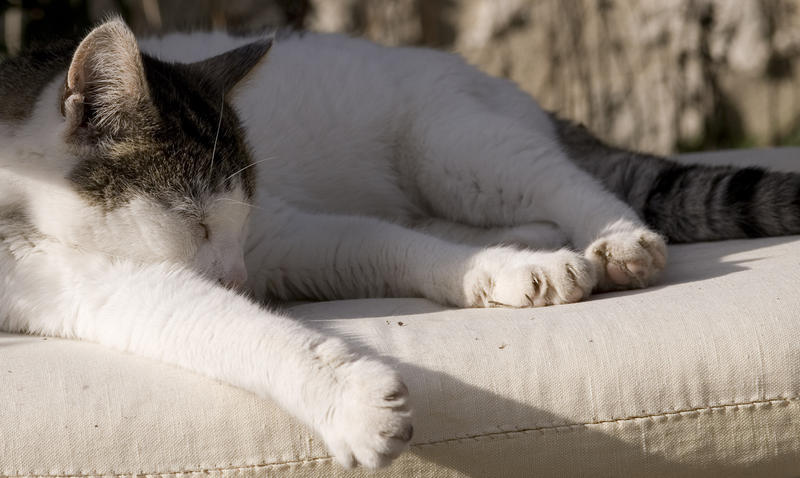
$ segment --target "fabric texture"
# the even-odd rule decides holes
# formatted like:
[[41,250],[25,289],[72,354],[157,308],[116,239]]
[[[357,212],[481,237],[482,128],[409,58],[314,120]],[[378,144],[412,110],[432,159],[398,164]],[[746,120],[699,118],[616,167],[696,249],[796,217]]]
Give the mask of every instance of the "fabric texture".
[[[321,329],[343,337],[394,362],[410,387],[415,413],[415,434],[410,449],[389,468],[375,472],[342,469],[330,458],[322,442],[274,404],[243,391],[170,366],[87,343],[59,339],[0,334],[0,476],[176,476],[190,473],[217,476],[343,477],[560,476],[798,476],[800,466],[800,236],[670,246],[670,263],[661,281],[650,289],[598,295],[582,303],[537,309],[451,310],[421,299],[358,300],[290,305],[290,313]],[[781,169],[800,170],[798,149],[773,152],[750,152],[743,160],[766,158]],[[720,161],[713,155],[689,160]],[[735,153],[721,160],[738,161]]]

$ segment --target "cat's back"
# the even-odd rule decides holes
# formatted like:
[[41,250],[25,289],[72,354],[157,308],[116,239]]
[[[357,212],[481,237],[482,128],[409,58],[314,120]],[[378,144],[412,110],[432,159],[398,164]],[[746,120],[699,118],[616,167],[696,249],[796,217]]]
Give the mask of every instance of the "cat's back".
[[[273,45],[263,61],[228,95],[239,114],[258,165],[260,189],[300,206],[327,212],[384,216],[415,215],[423,205],[415,192],[417,171],[414,160],[425,146],[414,137],[414,130],[453,114],[453,108],[471,102],[485,103],[487,111],[495,110],[530,123],[536,128],[548,121],[535,103],[508,82],[489,77],[468,65],[456,55],[424,48],[380,46],[367,40],[342,35],[305,32],[281,33],[264,35],[273,38]],[[218,32],[173,35],[141,41],[143,49],[163,59],[187,62],[200,60],[246,44],[263,37],[237,37]]]

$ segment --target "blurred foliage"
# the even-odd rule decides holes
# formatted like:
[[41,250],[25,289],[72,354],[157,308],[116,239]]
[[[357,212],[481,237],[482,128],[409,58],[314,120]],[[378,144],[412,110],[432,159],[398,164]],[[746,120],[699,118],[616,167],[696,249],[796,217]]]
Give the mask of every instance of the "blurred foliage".
[[777,139],[776,144],[780,145],[789,146],[800,146],[800,117],[796,122],[796,126],[793,131],[788,134]]
[[[642,0],[548,0],[164,0],[6,0],[0,3],[0,56],[13,55],[23,49],[58,38],[81,36],[95,23],[113,14],[121,15],[138,35],[183,29],[226,29],[238,32],[250,32],[281,25],[362,35],[384,44],[430,46],[458,51],[490,73],[512,78],[549,108],[585,123],[604,139],[628,147],[662,152],[775,145],[800,145],[800,104],[766,98],[759,107],[761,92],[782,89],[783,97],[800,98],[800,93],[787,94],[787,88],[799,92],[794,57],[773,54],[763,78],[741,80],[712,49],[720,46],[719,37],[733,38],[737,33],[724,25],[725,8],[741,0],[691,0],[697,12],[678,18],[673,11],[677,3]],[[666,30],[654,36],[650,46],[640,46],[636,21],[623,26],[619,12],[636,9],[652,11],[650,31],[664,23],[685,22],[691,29],[692,14],[698,17],[702,45],[694,65],[701,64],[699,76],[691,71],[691,48],[672,58]],[[775,44],[780,43],[781,23],[800,0],[758,0],[761,10],[768,13],[766,27]],[[688,122],[698,133],[685,134],[680,112],[693,102],[698,113]],[[593,77],[611,72],[617,64],[628,68],[627,73],[596,82]],[[704,80],[708,85],[689,93],[684,78]],[[790,114],[781,126],[772,127],[779,106]],[[646,85],[654,78],[647,95],[635,94],[632,85]],[[659,68],[647,67],[638,58],[658,57]],[[626,113],[630,117],[628,129],[615,126]],[[609,48],[593,45],[597,38],[605,38]],[[666,95],[655,90],[657,80],[665,86]],[[721,78],[733,78],[732,86],[719,84]],[[658,148],[653,137],[667,138]],[[654,102],[654,98],[673,97],[672,101]],[[740,96],[737,80],[746,86]],[[756,132],[752,124],[768,125]],[[694,38],[681,26],[684,38]],[[675,119],[656,120],[672,113]]]
[[88,8],[88,2],[81,0],[58,1],[54,0],[5,0],[0,7],[0,13],[3,19],[2,26],[2,37],[0,37],[0,52],[4,55],[17,52],[20,48],[33,46],[57,38],[78,36],[86,32],[91,24]]

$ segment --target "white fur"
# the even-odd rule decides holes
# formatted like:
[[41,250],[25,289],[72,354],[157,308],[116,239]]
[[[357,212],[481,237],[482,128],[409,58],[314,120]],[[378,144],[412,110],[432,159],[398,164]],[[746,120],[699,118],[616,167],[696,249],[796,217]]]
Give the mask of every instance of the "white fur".
[[[434,236],[475,245],[467,256],[483,255],[481,247],[508,243],[550,248],[564,244],[563,237],[586,254],[584,259],[540,252],[537,261],[549,270],[562,271],[581,261],[577,283],[612,288],[647,285],[664,265],[666,250],[661,238],[647,230],[635,213],[564,156],[549,117],[532,99],[505,80],[488,77],[453,55],[424,49],[381,47],[363,40],[338,35],[307,34],[278,39],[265,59],[231,95],[259,164],[259,195],[252,219],[247,261],[253,277],[248,286],[259,293],[270,290],[288,298],[295,296],[326,297],[415,294],[461,306],[481,304],[463,296],[451,280],[434,278],[442,270],[444,275],[463,274],[465,265],[439,249],[456,249],[451,243],[443,247]],[[199,59],[253,41],[213,33],[169,36],[143,42],[144,49],[164,59]],[[431,283],[408,285],[402,270],[416,270],[408,258],[417,256]],[[558,226],[561,232],[542,232],[541,220]],[[626,243],[625,247],[597,247],[595,241]],[[402,230],[386,221],[416,228],[418,233]],[[302,268],[290,258],[302,249]],[[286,291],[285,281],[299,285]],[[369,216],[375,220],[355,219],[349,216]],[[587,295],[573,293],[573,301]],[[271,206],[279,197],[282,207]],[[517,262],[527,261],[521,251]]]
[[[123,259],[110,260],[104,255],[80,252],[57,242],[39,239],[35,246],[27,246],[25,238],[8,241],[0,252],[0,328],[7,331],[35,333],[88,340],[183,367],[272,398],[320,433],[343,464],[351,466],[357,463],[372,467],[384,465],[401,451],[408,440],[394,437],[404,432],[410,418],[406,389],[395,372],[384,364],[355,355],[338,338],[324,337],[291,320],[263,309],[247,299],[185,269],[165,264],[144,264]],[[3,229],[0,234],[11,239],[17,232]]]
[[[267,57],[228,95],[242,120],[257,165],[259,185],[254,205],[246,205],[241,190],[215,198],[206,207],[209,240],[197,226],[180,222],[173,213],[140,197],[110,214],[87,204],[64,177],[78,159],[62,138],[67,127],[57,108],[64,80],[60,77],[45,89],[29,120],[18,126],[0,125],[0,209],[21,206],[35,231],[8,225],[0,233],[0,329],[80,338],[172,363],[277,400],[321,434],[339,461],[346,465],[383,466],[400,453],[408,440],[410,414],[405,387],[395,371],[378,361],[355,354],[339,339],[322,336],[215,283],[238,284],[248,278],[244,288],[257,297],[332,298],[379,296],[420,296],[462,307],[527,307],[578,301],[595,289],[646,285],[665,266],[666,252],[662,239],[645,227],[632,211],[565,158],[547,114],[511,83],[482,74],[453,55],[423,49],[385,48],[358,39],[312,33],[277,39]],[[141,48],[164,59],[189,62],[206,58],[252,41],[210,32],[141,40]]]

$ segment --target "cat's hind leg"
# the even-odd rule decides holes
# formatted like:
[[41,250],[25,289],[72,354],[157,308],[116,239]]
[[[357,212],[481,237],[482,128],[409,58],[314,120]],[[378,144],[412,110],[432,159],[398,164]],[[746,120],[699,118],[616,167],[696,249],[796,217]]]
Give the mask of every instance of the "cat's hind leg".
[[423,146],[415,149],[421,152],[413,170],[421,199],[437,216],[479,227],[512,227],[537,221],[555,222],[596,269],[597,288],[602,290],[645,286],[653,281],[666,263],[666,245],[659,235],[648,229],[632,209],[603,188],[601,184],[568,159],[553,136],[546,131],[534,129],[519,119],[491,111],[468,94],[443,96],[443,100],[432,100],[420,108],[432,114],[420,113],[410,136]]

